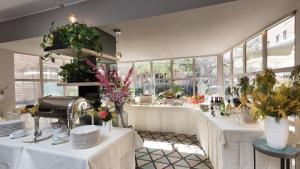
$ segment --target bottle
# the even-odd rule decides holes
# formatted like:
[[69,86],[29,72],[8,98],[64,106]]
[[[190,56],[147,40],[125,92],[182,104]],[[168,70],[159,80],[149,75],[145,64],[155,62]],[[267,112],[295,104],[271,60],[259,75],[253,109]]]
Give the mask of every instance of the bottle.
[[219,102],[218,97],[215,97],[214,103],[215,101],[214,106],[214,110],[217,111],[219,110]]
[[215,103],[213,97],[211,97],[210,106],[211,110],[214,110],[214,107]]
[[222,116],[226,114],[225,109],[225,105],[224,100],[221,96],[220,98],[220,112]]
[[228,100],[228,103],[226,107],[226,115],[228,115],[229,116],[233,107],[232,106],[230,100]]

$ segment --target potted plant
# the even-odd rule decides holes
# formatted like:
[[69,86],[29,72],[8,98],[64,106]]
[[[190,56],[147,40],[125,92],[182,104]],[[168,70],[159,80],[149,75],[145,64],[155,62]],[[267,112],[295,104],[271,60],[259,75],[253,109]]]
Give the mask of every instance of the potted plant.
[[68,63],[60,67],[61,69],[61,70],[58,74],[62,79],[63,82],[71,83],[76,82],[94,82],[96,81],[95,74],[94,70],[89,66],[85,64],[86,58],[82,57],[83,58],[73,58],[70,63]]
[[250,84],[249,77],[245,76],[244,76],[240,78],[240,82],[238,85],[240,93],[239,99],[240,101],[239,109],[240,108],[242,114],[242,118],[244,122],[248,123],[255,122],[256,120],[256,116],[251,113],[250,110],[251,105],[250,101],[248,97],[252,91],[253,87]]
[[299,115],[300,109],[300,88],[298,79],[292,80],[295,75],[291,76],[291,83],[286,84],[276,85],[277,81],[276,78],[275,73],[270,70],[266,70],[264,73],[257,75],[254,81],[253,91],[251,93],[253,104],[251,110],[253,113],[264,118],[264,122],[265,134],[268,145],[273,148],[278,149],[282,149],[286,147],[288,141],[289,131],[289,123],[287,117],[293,115]]
[[[81,49],[85,48],[93,50],[99,53],[103,52],[102,51],[102,44],[101,37],[102,35],[100,31],[95,27],[89,27],[85,24],[83,24],[76,22],[71,24],[67,24],[62,26],[54,27],[54,22],[52,22],[49,32],[49,33],[43,36],[43,40],[40,46],[46,51],[53,49],[60,48],[71,48],[74,52],[75,55],[78,56],[81,54]],[[51,51],[44,56],[43,55],[42,59],[45,60],[51,59],[52,62],[56,62],[52,55]]]

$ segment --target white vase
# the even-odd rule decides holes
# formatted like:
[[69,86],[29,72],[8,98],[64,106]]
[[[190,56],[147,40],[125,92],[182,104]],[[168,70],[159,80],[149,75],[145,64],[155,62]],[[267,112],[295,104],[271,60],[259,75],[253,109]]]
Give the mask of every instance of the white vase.
[[289,133],[289,123],[287,119],[283,118],[282,118],[278,121],[273,117],[267,116],[264,121],[264,127],[267,144],[272,148],[277,149],[282,149],[286,147],[287,145]]

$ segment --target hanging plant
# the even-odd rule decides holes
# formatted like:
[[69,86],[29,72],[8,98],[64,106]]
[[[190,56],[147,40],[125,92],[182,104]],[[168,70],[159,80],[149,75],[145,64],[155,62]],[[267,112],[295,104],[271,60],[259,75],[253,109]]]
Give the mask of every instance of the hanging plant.
[[[76,56],[80,56],[82,54],[81,49],[85,48],[96,51],[96,52],[100,53],[102,52],[102,48],[101,33],[96,27],[89,27],[85,24],[82,24],[77,22],[54,28],[54,23],[52,22],[49,32],[50,33],[43,36],[43,42],[39,45],[45,50],[49,50],[50,48],[61,47],[67,47],[71,48],[74,52]],[[41,58],[44,60],[48,60],[51,59],[52,63],[56,60],[52,57],[52,55],[51,51]]]

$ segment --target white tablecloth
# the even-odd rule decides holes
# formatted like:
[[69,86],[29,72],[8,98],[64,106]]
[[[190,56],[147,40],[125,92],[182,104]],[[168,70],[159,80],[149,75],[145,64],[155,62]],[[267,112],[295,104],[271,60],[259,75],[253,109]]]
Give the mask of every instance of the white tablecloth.
[[195,135],[197,132],[195,115],[196,113],[195,109],[191,107],[176,106],[144,105],[125,105],[124,109],[128,114],[128,120],[129,124],[133,126],[134,129],[146,131],[161,132],[167,132],[182,133],[186,134]]
[[108,135],[102,135],[101,141],[99,145],[88,149],[76,150],[71,148],[71,144],[67,143],[58,145],[51,145],[50,140],[47,140],[36,143],[22,143],[22,139],[11,140],[6,137],[0,138],[0,168],[3,169],[101,169],[135,169],[135,148],[143,145],[137,134],[133,131],[129,129],[118,128],[114,128],[112,132]]
[[[198,122],[197,123],[198,132],[197,136],[202,146],[209,157],[215,169],[253,169],[253,151],[252,142],[257,139],[263,136],[264,132],[262,123],[250,124],[240,124],[236,121],[229,117],[222,117],[220,116],[214,117],[209,113],[198,112],[197,115]],[[257,169],[277,169],[280,167],[279,160],[275,158],[257,152]]]

